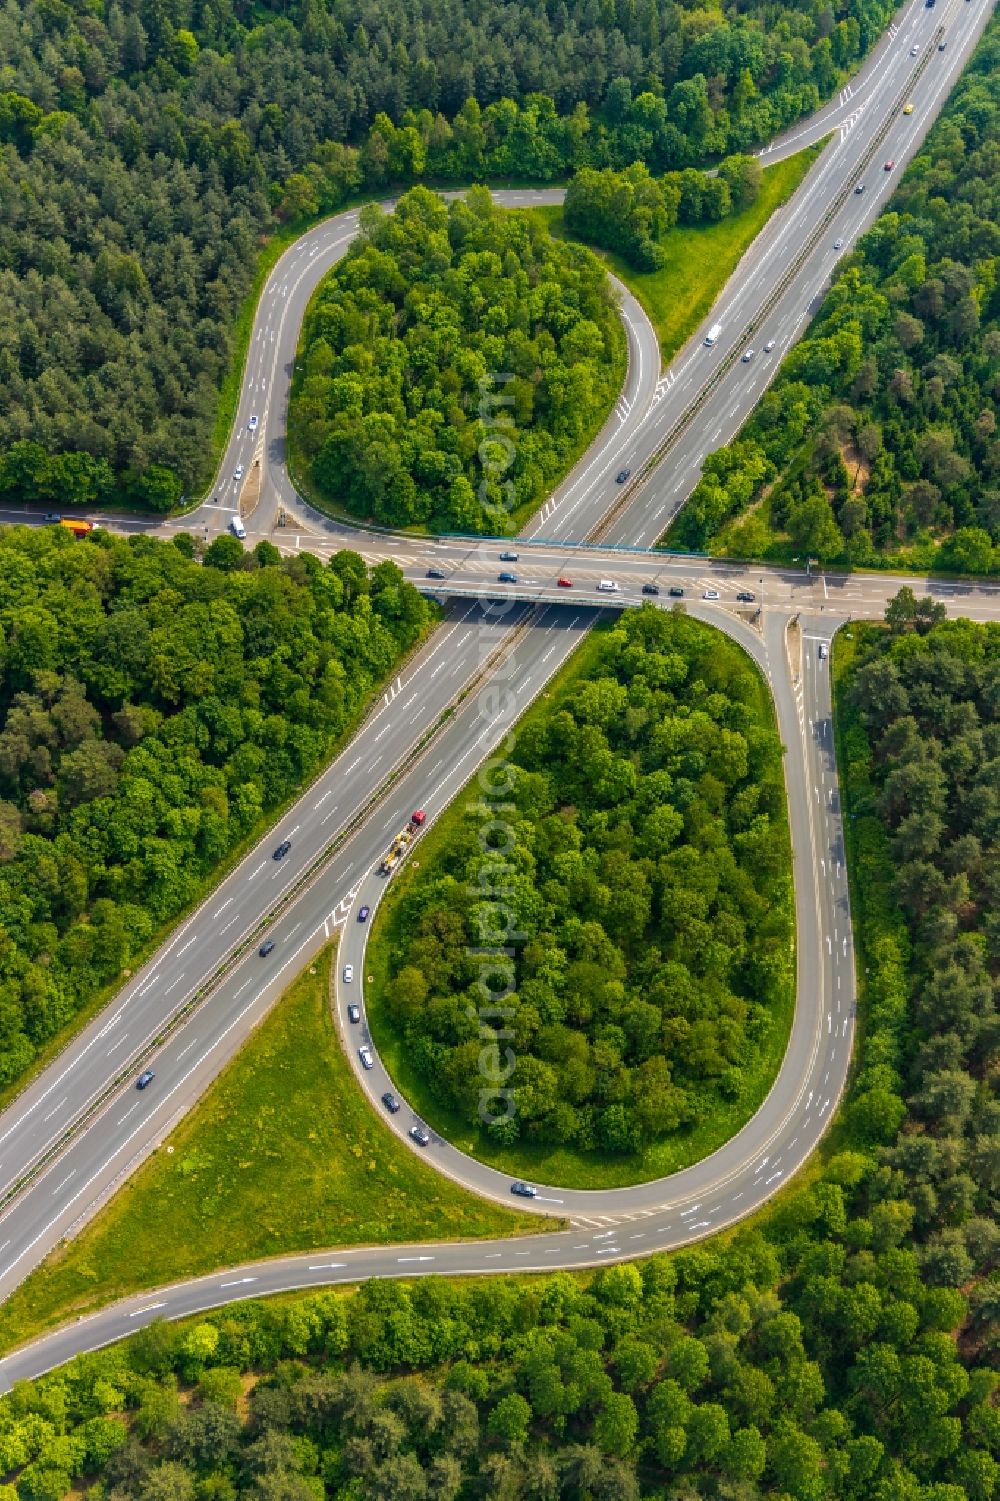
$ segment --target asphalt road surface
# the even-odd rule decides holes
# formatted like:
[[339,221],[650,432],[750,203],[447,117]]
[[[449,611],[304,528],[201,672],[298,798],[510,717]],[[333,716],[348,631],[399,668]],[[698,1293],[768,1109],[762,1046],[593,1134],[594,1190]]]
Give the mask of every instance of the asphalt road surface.
[[[358,735],[260,848],[233,872],[116,999],[0,1117],[0,1296],[6,1295],[47,1252],[100,1204],[194,1102],[296,972],[350,916],[391,836],[417,806],[433,818],[506,734],[512,722],[568,656],[594,617],[597,577],[613,576],[634,604],[643,581],[685,579],[684,604],[739,639],[770,678],[784,744],[795,865],[799,976],[796,1016],[789,1048],[772,1093],[745,1129],[706,1161],[660,1182],[591,1195],[542,1186],[537,1211],[570,1219],[571,1229],[500,1243],[387,1248],[292,1259],[201,1280],[119,1305],[0,1362],[4,1386],[157,1318],[284,1287],[391,1274],[476,1272],[590,1264],[696,1240],[745,1215],[780,1187],[812,1151],[834,1109],[848,1069],[853,1029],[853,958],[830,718],[828,662],[817,649],[849,615],[876,614],[901,580],[814,577],[693,560],[569,549],[589,536],[638,548],[654,542],[695,482],[704,456],[733,433],[758,398],[852,240],[873,218],[892,183],[882,158],[901,166],[916,149],[989,15],[988,5],[949,0],[932,10],[911,4],[860,76],[856,93],[821,112],[822,128],[840,128],[798,191],[746,255],[708,321],[724,324],[718,342],[707,349],[701,329],[665,375],[659,373],[645,318],[626,303],[631,359],[624,398],[589,453],[531,526],[513,598],[494,605],[488,545],[380,537],[319,519],[294,496],[284,465],[284,425],[299,322],[311,289],[355,233],[353,215],[339,216],[306,235],[280,260],[260,302],[237,423],[213,501],[184,525],[224,526],[242,487],[227,477],[260,457],[265,484],[248,532],[271,536],[277,504],[286,504],[303,529],[279,536],[286,547],[359,546],[367,556],[393,556],[416,578],[441,556],[449,561],[445,594],[474,593],[408,665]],[[423,1155],[479,1191],[510,1201],[509,1181],[434,1140]],[[933,585],[972,616],[998,619],[1000,596],[986,587]],[[564,547],[575,571],[572,596],[554,583]],[[802,633],[802,663],[785,638],[792,615]],[[140,1093],[132,1081],[147,1062],[156,1078]],[[525,193],[500,200],[545,201],[551,194]],[[634,476],[623,487],[613,478],[624,463]],[[271,857],[283,837],[292,841],[284,860]],[[739,589],[755,592],[756,601],[735,607]],[[348,928],[343,959],[357,939],[357,923]],[[276,946],[265,959],[257,951],[266,935]],[[699,600],[706,588],[718,589],[718,603]],[[798,149],[790,138],[773,151]]]

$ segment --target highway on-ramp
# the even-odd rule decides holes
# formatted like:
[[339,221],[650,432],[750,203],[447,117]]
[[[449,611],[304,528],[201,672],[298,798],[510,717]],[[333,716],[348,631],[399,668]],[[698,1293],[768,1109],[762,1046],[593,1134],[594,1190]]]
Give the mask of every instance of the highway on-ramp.
[[[865,109],[831,142],[802,185],[743,260],[713,316],[724,332],[710,350],[699,333],[664,375],[650,362],[640,312],[630,307],[630,368],[624,400],[593,448],[518,544],[540,558],[534,596],[491,604],[490,557],[467,565],[470,600],[453,602],[447,623],[409,664],[358,735],[254,854],[247,857],[117,998],[0,1117],[0,1189],[9,1204],[0,1221],[0,1295],[6,1295],[58,1240],[74,1229],[188,1109],[291,977],[350,913],[359,885],[414,806],[436,816],[567,656],[593,617],[597,587],[562,604],[544,602],[542,549],[588,538],[649,546],[692,487],[703,457],[734,431],[774,374],[760,347],[774,336],[776,357],[793,341],[842,252],[872,217],[892,182],[881,158],[901,164],[915,150],[990,13],[987,5],[951,0],[933,11],[911,4],[869,71]],[[283,1285],[425,1271],[473,1272],[580,1265],[688,1242],[736,1220],[780,1187],[813,1150],[846,1078],[852,1038],[853,965],[829,706],[828,662],[817,651],[847,614],[870,613],[900,581],[838,581],[729,565],[725,587],[759,594],[749,611],[729,597],[702,604],[702,575],[720,573],[708,560],[634,559],[613,553],[638,598],[640,567],[685,573],[685,604],[738,638],[769,675],[784,745],[795,862],[799,977],[793,1036],[775,1088],[752,1122],[713,1157],[665,1181],[588,1196],[550,1189],[539,1209],[576,1221],[571,1229],[497,1244],[352,1251],[221,1275],[114,1308],[0,1363],[0,1381],[8,1382],[145,1321]],[[470,544],[380,537],[319,518],[294,495],[284,465],[285,410],[301,311],[313,287],[354,231],[346,215],[306,235],[279,263],[261,302],[238,420],[221,478],[260,453],[264,496],[247,529],[271,536],[274,508],[285,503],[304,526],[285,546],[357,546],[369,556],[396,556],[419,579],[430,561]],[[485,1193],[507,1192],[479,1165],[435,1141],[426,1155]],[[972,588],[961,596],[962,612],[997,619],[996,595]],[[210,501],[195,522],[218,530],[228,512]],[[148,1059],[157,1076],[148,1091],[133,1090],[134,1070]],[[785,627],[794,614],[803,642],[802,662],[787,644]],[[613,476],[624,460],[633,477],[619,488]],[[283,861],[270,858],[283,836],[292,842]],[[441,592],[460,595],[462,580],[448,576]],[[257,953],[265,932],[276,944],[266,959]]]

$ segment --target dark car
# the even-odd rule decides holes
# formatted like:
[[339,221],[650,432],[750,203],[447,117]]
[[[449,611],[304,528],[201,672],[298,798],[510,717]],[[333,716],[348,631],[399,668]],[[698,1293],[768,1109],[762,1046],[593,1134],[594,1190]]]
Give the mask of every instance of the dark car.
[[289,851],[291,847],[291,841],[285,838],[274,851],[272,858],[276,861],[282,860]]
[[517,562],[519,556],[516,551],[504,551],[499,556],[499,560],[502,562]]
[[146,1069],[142,1072],[136,1081],[136,1088],[143,1091],[153,1080],[155,1076],[154,1071]]
[[522,1181],[516,1181],[511,1184],[511,1193],[515,1195],[527,1198],[535,1198],[537,1195],[537,1190],[531,1185]]
[[446,575],[445,571],[440,568],[432,567],[427,569],[426,577],[432,579],[444,579]]
[[383,1103],[388,1112],[393,1114],[398,1113],[401,1107],[398,1098],[390,1091],[386,1091],[381,1098]]
[[43,520],[47,523],[59,523],[62,519],[61,513],[45,513]]
[[517,574],[509,571],[503,571],[498,574],[498,582],[507,583],[517,583],[518,579]]
[[946,49],[947,42],[943,40],[939,43],[937,51],[942,52]]
[[858,183],[855,187],[854,192],[857,195],[862,195],[865,191],[865,183]]
[[621,484],[625,483],[630,476],[631,471],[629,467],[625,467],[616,475],[616,483]]
[[736,598],[740,602],[748,603],[755,601],[755,595],[753,591],[745,590],[741,590],[737,592]]
[[430,1135],[425,1129],[418,1125],[414,1125],[409,1131],[409,1136],[418,1144],[422,1146],[428,1145],[430,1141]]
[[356,1004],[350,1004],[348,1007],[348,1019],[350,1023],[355,1024],[360,1023],[360,1007]]
[[275,946],[275,943],[273,939],[268,939],[259,947],[259,957],[267,957],[273,950]]
[[668,594],[672,597],[683,597],[685,592],[683,587],[677,586],[671,586],[668,591]]
[[653,583],[647,582],[642,585],[641,592],[646,595],[659,595],[659,587]]
[[367,905],[362,905],[358,912],[358,922],[363,923],[365,922],[370,914],[370,907]]

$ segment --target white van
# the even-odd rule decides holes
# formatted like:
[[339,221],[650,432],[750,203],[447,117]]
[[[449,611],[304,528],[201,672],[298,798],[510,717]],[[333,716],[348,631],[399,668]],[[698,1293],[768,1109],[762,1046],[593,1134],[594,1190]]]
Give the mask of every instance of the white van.
[[606,580],[600,580],[597,586],[598,592],[619,592],[619,586],[616,581]]
[[246,536],[246,532],[244,524],[241,517],[237,515],[232,518],[229,525],[232,533],[238,540],[245,540]]
[[709,347],[714,345],[722,331],[722,325],[715,322],[709,330],[704,340],[704,344]]

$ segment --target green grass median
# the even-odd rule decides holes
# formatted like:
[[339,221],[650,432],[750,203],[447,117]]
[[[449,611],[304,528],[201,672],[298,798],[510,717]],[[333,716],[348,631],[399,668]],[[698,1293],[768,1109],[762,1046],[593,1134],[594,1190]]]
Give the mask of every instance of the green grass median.
[[[776,210],[784,204],[799,185],[820,149],[811,147],[764,170],[762,192],[750,207],[715,224],[689,227],[676,226],[662,240],[668,263],[657,272],[637,273],[617,254],[595,250],[640,302],[654,326],[660,346],[662,362],[665,368],[708,312],[745,252]],[[541,206],[529,210],[557,236],[566,236],[562,206]]]
[[134,1292],[259,1258],[329,1247],[496,1236],[552,1228],[553,1222],[514,1213],[469,1194],[423,1163],[386,1128],[362,1096],[336,1037],[329,1006],[330,950],[292,984],[275,1009],[190,1114],[80,1236],[52,1254],[0,1308],[0,1347],[7,1349],[55,1325]]

